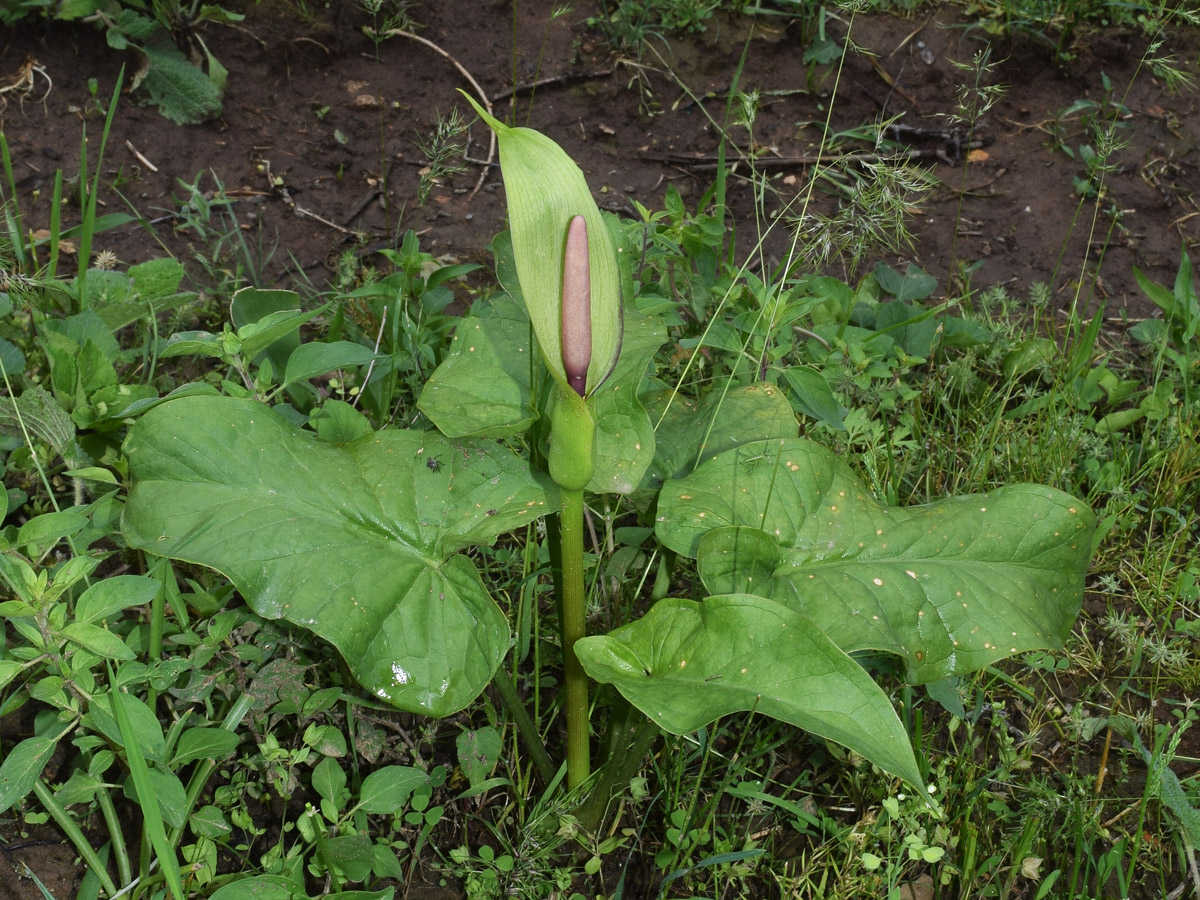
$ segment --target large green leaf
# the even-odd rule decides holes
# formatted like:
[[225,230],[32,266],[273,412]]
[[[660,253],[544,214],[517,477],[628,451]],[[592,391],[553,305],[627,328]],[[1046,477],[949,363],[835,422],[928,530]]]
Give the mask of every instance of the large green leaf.
[[515,298],[498,294],[480,315],[463,319],[456,329],[449,353],[427,381],[417,405],[443,433],[452,437],[504,437],[526,430],[537,418],[530,400],[531,361],[530,350],[530,325],[528,317]]
[[342,446],[320,442],[256,401],[214,397],[188,397],[153,408],[134,425],[125,443],[133,482],[122,522],[129,545],[224,572],[259,614],[304,625],[336,646],[363,685],[401,708],[442,716],[466,706],[488,683],[508,647],[508,623],[483,586],[471,560],[453,553],[463,547],[491,543],[498,536],[552,510],[544,489],[515,454],[489,442],[454,442],[435,433],[385,429]]
[[649,487],[657,488],[670,478],[682,478],[702,462],[722,452],[749,442],[797,436],[798,426],[791,405],[778,387],[767,382],[708,393],[698,404],[669,389],[661,389],[650,396],[647,400],[656,423],[656,455],[647,476]]
[[[661,492],[658,535],[670,549],[698,558],[702,578],[710,592],[747,591],[768,595],[809,617],[844,650],[879,649],[904,657],[910,681],[920,683],[974,670],[1018,652],[1061,646],[1079,611],[1096,519],[1085,503],[1049,487],[1022,484],[909,508],[888,507],[876,501],[832,452],[809,441],[794,439],[750,444],[720,455]],[[753,529],[770,538],[747,534]]]
[[665,339],[665,329],[659,319],[642,317],[631,311],[626,313],[623,342],[619,359],[611,377],[592,394],[588,401],[596,424],[595,470],[588,487],[593,492],[629,494],[636,488],[654,459],[656,443],[654,427],[638,396],[638,388],[653,359],[654,355]]
[[750,595],[714,596],[700,603],[678,599],[661,600],[640,620],[603,636],[586,637],[575,644],[576,652],[589,675],[597,681],[614,684],[625,697],[667,731],[678,734],[690,732],[725,714],[752,710],[792,724],[845,745],[887,771],[919,787],[921,780],[908,737],[886,696],[865,671],[806,617],[776,602]]

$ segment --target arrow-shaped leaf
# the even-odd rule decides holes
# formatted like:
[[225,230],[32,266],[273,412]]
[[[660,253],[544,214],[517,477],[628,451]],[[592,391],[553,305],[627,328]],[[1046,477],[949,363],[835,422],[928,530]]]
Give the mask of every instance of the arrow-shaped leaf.
[[[914,684],[972,671],[1019,652],[1061,646],[1079,611],[1096,518],[1084,503],[1052,488],[1024,484],[908,508],[888,507],[876,501],[832,452],[809,441],[796,439],[752,443],[720,455],[661,492],[658,535],[670,549],[698,558],[702,579],[713,593],[737,590],[764,593],[809,617],[844,650],[876,649],[904,657]],[[770,541],[745,536],[746,528],[763,533]]]
[[922,783],[907,735],[885,694],[859,664],[846,655],[807,618],[774,601],[750,595],[714,596],[700,603],[678,599],[660,600],[643,619],[602,636],[586,637],[575,644],[576,652],[590,677],[614,685],[631,702],[667,731],[678,734],[691,732],[725,714],[753,710],[841,743],[916,787]]
[[454,551],[490,541],[552,510],[544,489],[519,457],[491,442],[454,442],[435,433],[391,430],[370,434],[344,446],[323,443],[257,402],[219,397],[188,397],[151,409],[131,429],[125,445],[133,481],[122,524],[130,546],[215,568],[225,574],[260,614],[301,624],[336,645],[362,684],[402,708],[441,716],[467,705],[489,681],[508,646],[507,620],[487,593],[472,562]]

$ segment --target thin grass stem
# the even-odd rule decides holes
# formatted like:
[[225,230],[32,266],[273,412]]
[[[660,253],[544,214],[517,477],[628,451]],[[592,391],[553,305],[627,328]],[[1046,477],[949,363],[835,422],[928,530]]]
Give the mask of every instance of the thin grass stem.
[[96,852],[91,846],[83,832],[42,781],[38,779],[34,784],[34,791],[39,801],[62,830],[64,834],[99,880],[107,896],[112,897],[117,894],[118,890]]
[[493,684],[503,704],[513,718],[514,723],[524,742],[543,781],[547,783],[554,777],[555,767],[542,742],[537,729],[509,678],[502,674],[493,679]]
[[122,884],[127,885],[132,881],[132,873],[127,849],[124,838],[123,829],[107,787],[101,787],[97,792],[96,797],[101,809],[111,840],[119,877]]

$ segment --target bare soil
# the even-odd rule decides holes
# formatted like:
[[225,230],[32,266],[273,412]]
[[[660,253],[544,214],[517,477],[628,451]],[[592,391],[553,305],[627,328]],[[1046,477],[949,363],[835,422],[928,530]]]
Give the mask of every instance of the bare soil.
[[[712,181],[726,94],[748,41],[740,88],[761,91],[762,106],[753,135],[735,126],[730,134],[770,177],[766,215],[787,212],[767,241],[772,260],[784,258],[791,237],[785,223],[806,183],[825,119],[836,133],[903,113],[903,125],[926,131],[951,131],[958,87],[974,75],[956,67],[984,48],[983,31],[948,9],[906,20],[883,16],[830,23],[831,36],[858,46],[841,68],[805,64],[800,25],[770,18],[713,19],[707,31],[664,42],[652,37],[640,62],[615,56],[585,24],[596,3],[576,4],[572,15],[551,19],[543,4],[498,2],[447,1],[418,7],[419,35],[447,53],[398,35],[377,46],[361,32],[366,16],[352,3],[332,3],[317,21],[304,20],[288,5],[254,5],[241,27],[209,27],[204,40],[230,72],[223,114],[212,122],[180,128],[128,97],[119,106],[102,169],[108,190],[101,212],[132,211],[156,223],[153,236],[137,225],[102,234],[95,245],[131,265],[170,250],[186,261],[195,235],[176,232],[183,182],[225,186],[246,235],[277,251],[262,273],[269,283],[287,286],[301,272],[319,288],[327,282],[343,249],[388,247],[410,227],[421,235],[422,248],[449,258],[486,261],[486,244],[503,226],[503,193],[497,168],[490,167],[479,192],[480,165],[443,182],[421,206],[416,193],[424,158],[416,144],[454,107],[470,113],[457,90],[472,88],[455,62],[475,78],[499,111],[554,137],[578,160],[603,207],[633,215],[635,200],[653,209],[673,183],[691,209]],[[1131,275],[1136,265],[1158,282],[1173,282],[1181,247],[1200,241],[1197,96],[1170,93],[1141,61],[1147,42],[1141,35],[1110,29],[1082,37],[1065,65],[1038,42],[996,44],[992,78],[1006,93],[970,135],[984,145],[968,153],[951,138],[911,138],[914,161],[928,168],[940,187],[910,212],[915,247],[892,264],[916,263],[946,283],[961,265],[977,264],[975,286],[1003,284],[1018,296],[1038,280],[1052,286],[1056,306],[1103,297],[1108,317],[1151,313]],[[96,77],[101,101],[110,94],[122,63],[131,75],[137,60],[109,49],[101,31],[37,23],[0,37],[4,72],[31,56],[45,72],[27,97],[11,91],[2,117],[29,226],[47,227],[53,171],[76,172],[84,118],[93,160],[103,123],[86,85]],[[1086,173],[1077,148],[1095,143],[1078,114],[1062,121],[1058,136],[1077,158],[1052,147],[1055,118],[1077,100],[1105,101],[1104,77],[1125,109],[1118,173],[1109,179],[1099,215],[1079,198],[1073,179]],[[756,233],[751,181],[735,176],[729,196],[740,247],[747,251]],[[1194,62],[1200,37],[1181,30],[1160,51]],[[488,133],[478,122],[471,130],[470,158],[488,157]],[[837,199],[818,190],[813,204],[831,212]]]
[[[600,4],[578,1],[569,16],[552,19],[542,3],[504,0],[442,0],[416,9],[420,36],[444,52],[402,35],[376,45],[361,32],[368,19],[350,0],[332,0],[312,21],[281,1],[250,6],[241,26],[208,28],[204,40],[230,72],[222,116],[198,126],[178,127],[130,96],[120,102],[102,166],[102,212],[132,212],[154,225],[129,225],[98,235],[95,247],[130,265],[171,252],[187,264],[201,248],[177,215],[187,182],[226,189],[247,242],[277,249],[263,268],[263,286],[327,285],[347,248],[365,253],[396,244],[407,228],[419,232],[422,248],[448,260],[488,262],[487,244],[503,228],[504,200],[498,168],[475,163],[436,187],[422,206],[416,192],[425,160],[416,143],[432,131],[438,113],[469,112],[457,90],[473,90],[462,70],[471,73],[499,113],[551,135],[579,162],[603,207],[633,216],[636,203],[659,208],[668,185],[675,185],[691,210],[712,181],[726,94],[748,44],[739,87],[760,90],[762,106],[753,134],[736,127],[729,134],[769,177],[766,223],[786,209],[767,241],[768,263],[784,259],[790,240],[785,220],[808,181],[824,121],[837,133],[903,113],[903,124],[930,132],[952,131],[958,88],[971,74],[957,67],[983,48],[981,29],[948,8],[906,20],[883,16],[830,22],[831,37],[858,46],[841,67],[807,65],[799,25],[770,19],[713,19],[707,31],[664,42],[652,38],[640,61],[616,57],[584,23]],[[973,153],[950,137],[912,138],[912,157],[938,180],[938,188],[909,212],[915,246],[890,264],[916,263],[938,278],[944,292],[962,265],[976,264],[974,286],[1003,285],[1020,297],[1037,281],[1050,285],[1056,308],[1103,309],[1116,322],[1153,313],[1131,275],[1135,265],[1158,283],[1173,283],[1181,247],[1200,243],[1200,116],[1195,93],[1172,94],[1141,61],[1148,42],[1140,34],[1105,29],[1081,37],[1065,66],[1039,43],[996,43],[993,83],[1005,85],[1004,95],[979,124]],[[14,73],[29,59],[38,67],[31,91],[5,90],[0,122],[9,145],[27,228],[48,228],[54,171],[77,174],[84,126],[93,166],[104,119],[87,88],[97,78],[101,102],[111,93],[123,63],[129,78],[138,61],[109,48],[101,31],[39,22],[0,33],[0,73]],[[1054,123],[1077,100],[1106,101],[1105,78],[1122,105],[1126,145],[1100,205],[1081,203],[1074,179],[1086,173],[1077,148],[1095,142],[1078,115]],[[5,851],[0,895],[20,900],[42,896],[29,880],[8,877],[9,862],[27,861],[58,897],[70,896],[75,863],[65,846],[39,841],[40,833]],[[753,187],[742,160],[730,182],[730,201],[740,252],[747,253],[757,233]],[[1200,35],[1180,30],[1159,51],[1196,63]],[[475,123],[467,155],[479,161],[489,157],[488,132]],[[813,203],[830,213],[837,198],[817,191]],[[64,227],[80,221],[76,204],[63,211]],[[193,275],[202,290],[213,285],[197,268]],[[1076,151],[1075,159],[1054,146],[1056,140]]]

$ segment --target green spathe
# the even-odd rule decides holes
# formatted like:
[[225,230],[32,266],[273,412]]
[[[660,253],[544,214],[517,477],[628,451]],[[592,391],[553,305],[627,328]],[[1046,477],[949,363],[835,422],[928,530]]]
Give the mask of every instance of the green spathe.
[[563,363],[562,316],[563,263],[569,225],[575,216],[582,216],[586,224],[591,288],[591,352],[585,391],[592,394],[613,369],[620,350],[622,325],[620,279],[616,247],[581,170],[552,139],[532,129],[506,126],[491,116],[468,96],[475,109],[497,135],[518,279],[546,364],[556,380],[565,385],[569,382]]
[[594,465],[596,426],[586,402],[570,388],[558,390],[557,399],[551,411],[551,440],[548,458],[549,473],[553,481],[566,491],[581,491],[588,485],[594,473]]

